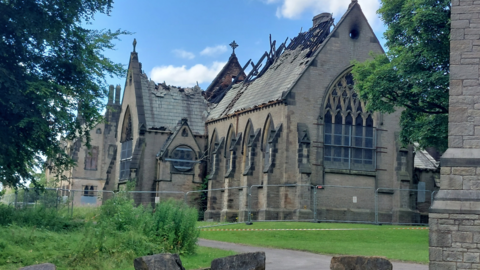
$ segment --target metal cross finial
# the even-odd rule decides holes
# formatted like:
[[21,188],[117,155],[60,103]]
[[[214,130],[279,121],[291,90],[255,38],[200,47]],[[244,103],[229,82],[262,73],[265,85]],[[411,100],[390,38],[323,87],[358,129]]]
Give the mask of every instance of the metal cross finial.
[[137,42],[135,38],[134,37],[133,46],[133,52],[135,52]]
[[234,40],[233,42],[229,44],[232,48],[233,49],[233,53],[235,53],[235,49],[239,46]]

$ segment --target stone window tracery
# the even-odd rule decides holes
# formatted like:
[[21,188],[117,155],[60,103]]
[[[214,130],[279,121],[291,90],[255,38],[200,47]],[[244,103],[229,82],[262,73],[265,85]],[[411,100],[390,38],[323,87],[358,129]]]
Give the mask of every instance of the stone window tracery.
[[119,180],[127,180],[130,176],[130,165],[132,160],[133,146],[133,134],[132,119],[129,107],[127,107],[124,117],[123,121],[121,137],[120,142],[121,142],[120,165],[120,171]]
[[126,179],[128,179],[130,175],[130,165],[132,158],[132,140],[124,141],[121,145],[121,149],[120,170],[120,178],[121,180]]
[[347,169],[369,171],[375,171],[375,153],[376,141],[372,113],[365,111],[365,103],[359,99],[358,95],[354,90],[354,85],[352,73],[346,73],[333,86],[327,98],[325,106],[324,123],[324,164],[326,168]]
[[174,168],[179,171],[187,171],[192,170],[195,162],[195,153],[190,147],[184,146],[179,146],[173,150],[170,157]]

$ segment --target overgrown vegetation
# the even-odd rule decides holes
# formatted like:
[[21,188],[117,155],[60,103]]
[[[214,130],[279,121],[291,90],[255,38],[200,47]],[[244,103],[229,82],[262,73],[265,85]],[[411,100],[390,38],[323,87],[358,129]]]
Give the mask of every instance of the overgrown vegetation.
[[156,205],[155,210],[150,206],[135,206],[133,201],[126,192],[119,192],[112,199],[106,200],[99,210],[81,211],[73,215],[65,208],[48,208],[38,202],[33,208],[16,209],[10,206],[0,205],[0,253],[0,265],[8,265],[17,268],[21,266],[45,262],[51,262],[67,269],[120,269],[132,264],[134,258],[141,256],[167,252],[180,254],[188,257],[195,256],[199,231],[195,228],[198,216],[196,209],[190,208],[182,202],[171,200]]
[[[0,269],[5,270],[16,270],[23,266],[46,262],[54,263],[59,270],[84,269],[93,269],[116,270],[123,269],[133,270],[133,255],[129,255],[124,253],[116,252],[111,256],[98,257],[94,256],[80,264],[72,265],[73,255],[84,245],[86,229],[82,228],[74,231],[54,232],[48,230],[31,227],[7,226],[9,227],[0,227]],[[185,254],[181,255],[182,263],[186,269],[196,269],[209,266],[211,261],[216,258],[233,255],[235,252],[202,247],[198,247],[196,254]]]

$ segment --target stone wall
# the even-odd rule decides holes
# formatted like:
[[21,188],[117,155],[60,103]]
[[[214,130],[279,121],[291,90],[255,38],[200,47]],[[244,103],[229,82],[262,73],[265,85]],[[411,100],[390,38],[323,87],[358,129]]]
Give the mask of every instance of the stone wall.
[[[286,96],[282,103],[276,103],[211,121],[206,124],[209,137],[209,151],[213,154],[212,145],[223,140],[222,151],[216,157],[214,174],[212,171],[212,158],[209,159],[209,205],[204,218],[209,219],[236,221],[243,221],[247,218],[246,211],[247,189],[218,191],[229,187],[260,185],[251,189],[250,204],[252,220],[290,220],[313,219],[314,196],[310,185],[362,186],[369,189],[340,188],[328,187],[317,192],[317,218],[324,220],[348,220],[372,222],[375,220],[375,188],[395,189],[411,187],[412,170],[407,170],[409,158],[413,163],[412,149],[401,149],[398,138],[400,111],[390,114],[373,114],[374,124],[377,130],[376,171],[361,171],[350,169],[324,169],[323,158],[324,137],[323,122],[326,100],[336,81],[349,71],[353,60],[362,62],[371,58],[369,52],[382,53],[382,49],[363,14],[359,6],[355,5],[336,27],[330,38],[321,47],[311,64],[292,86],[291,92]],[[398,192],[390,192],[380,195],[383,206],[389,206],[381,216],[383,222],[411,222],[412,210],[400,204],[400,199],[408,198],[410,194]],[[264,169],[265,147],[265,134],[270,117],[276,129],[281,124],[282,128],[273,146],[273,165],[268,171]],[[253,167],[248,173],[244,172],[248,150],[245,146],[246,131],[250,123],[255,130],[260,130],[260,137],[254,152]],[[230,141],[228,135],[231,130],[237,135],[242,133],[242,142],[235,151],[234,171],[230,174],[225,173],[226,153]],[[309,143],[305,146],[299,142],[308,133]],[[354,27],[360,34],[354,39],[349,35]],[[303,185],[296,187],[280,186],[287,184]]]
[[441,159],[441,188],[436,197],[430,212],[430,269],[480,269],[480,263],[480,200],[480,91],[479,76],[480,54],[480,1],[453,0],[451,21],[450,84],[449,131],[449,148]]

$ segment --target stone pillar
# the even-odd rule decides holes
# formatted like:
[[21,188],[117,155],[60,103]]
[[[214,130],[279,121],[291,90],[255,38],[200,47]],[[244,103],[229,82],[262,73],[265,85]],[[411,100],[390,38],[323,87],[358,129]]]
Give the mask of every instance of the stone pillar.
[[441,188],[435,199],[430,212],[430,269],[480,269],[480,118],[480,90],[479,77],[480,55],[480,1],[452,0],[451,33],[450,78],[449,137],[449,147],[441,159]]

